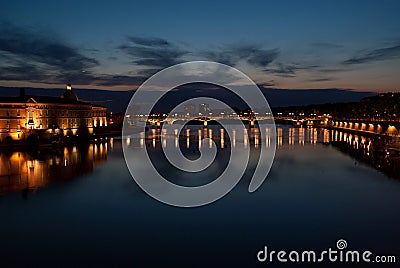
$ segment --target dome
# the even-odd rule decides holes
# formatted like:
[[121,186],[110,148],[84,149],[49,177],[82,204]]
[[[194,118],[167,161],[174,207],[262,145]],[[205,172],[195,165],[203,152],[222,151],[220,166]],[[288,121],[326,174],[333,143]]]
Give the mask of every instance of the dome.
[[78,97],[77,96],[72,90],[71,84],[68,84],[66,88],[66,90],[62,96],[62,98],[71,100],[78,101]]

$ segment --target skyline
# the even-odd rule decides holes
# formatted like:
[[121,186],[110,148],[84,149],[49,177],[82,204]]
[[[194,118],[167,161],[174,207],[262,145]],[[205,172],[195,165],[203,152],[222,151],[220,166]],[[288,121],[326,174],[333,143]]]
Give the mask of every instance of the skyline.
[[56,5],[50,1],[32,2],[14,1],[0,3],[0,86],[16,86],[54,88],[70,83],[79,88],[92,88],[118,90],[134,89],[155,72],[175,64],[192,60],[212,60],[230,65],[245,73],[258,84],[266,87],[295,89],[338,88],[380,92],[395,91],[400,88],[400,80],[397,74],[400,64],[400,19],[396,11],[400,8],[398,1],[384,1],[384,5],[369,0],[362,3],[341,1],[320,3],[316,1],[297,3],[293,1],[242,4],[223,2],[204,2],[188,3],[172,2],[155,4],[151,3],[124,1],[111,5],[89,1],[84,3],[60,1]]

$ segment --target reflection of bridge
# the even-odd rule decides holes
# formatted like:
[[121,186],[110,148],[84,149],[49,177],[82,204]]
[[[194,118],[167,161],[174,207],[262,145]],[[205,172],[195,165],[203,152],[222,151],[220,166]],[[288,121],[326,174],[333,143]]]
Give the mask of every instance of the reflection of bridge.
[[[179,148],[180,143],[187,148],[207,146],[212,149],[214,141],[218,148],[224,148],[228,147],[237,148],[247,148],[250,146],[257,148],[264,146],[268,148],[273,144],[273,139],[276,139],[276,144],[278,148],[285,144],[292,145],[298,144],[303,145],[307,143],[314,144],[318,142],[329,142],[329,130],[320,128],[312,128],[277,127],[275,133],[271,127],[260,129],[255,127],[247,128],[237,125],[231,125],[226,129],[219,126],[211,126],[205,127],[204,126],[185,126],[181,132],[179,132],[180,126],[167,126],[163,129],[154,127],[150,128],[148,132],[126,137],[124,142],[129,146],[143,148],[147,147],[156,148]],[[261,134],[265,134],[264,138]]]

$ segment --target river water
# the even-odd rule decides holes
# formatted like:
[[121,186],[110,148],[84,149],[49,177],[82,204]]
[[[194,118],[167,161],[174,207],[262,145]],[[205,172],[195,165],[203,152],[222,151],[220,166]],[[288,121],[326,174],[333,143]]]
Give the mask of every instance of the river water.
[[[180,174],[163,163],[161,148],[166,145],[159,140],[141,136],[127,140],[112,138],[98,143],[80,147],[72,146],[55,151],[27,152],[1,152],[0,157],[0,266],[119,266],[142,267],[255,267],[279,266],[279,263],[258,263],[256,255],[265,246],[272,250],[323,250],[336,247],[338,239],[345,239],[349,249],[371,251],[376,255],[396,255],[400,262],[400,182],[396,177],[396,162],[391,161],[392,173],[386,173],[367,162],[350,155],[331,143],[342,140],[357,148],[362,147],[366,156],[372,154],[370,141],[361,137],[349,138],[347,134],[321,129],[296,129],[285,126],[278,126],[277,151],[271,171],[263,185],[255,192],[251,194],[247,191],[255,161],[250,161],[250,166],[237,186],[225,197],[212,204],[196,208],[179,208],[166,205],[151,198],[140,189],[129,174],[122,154],[122,142],[128,142],[133,147],[147,147],[154,162],[160,163],[159,172],[169,174],[182,184],[207,183],[211,178],[207,175],[194,177],[190,180],[179,178]],[[189,158],[195,156],[198,139],[192,137],[177,140],[172,146],[179,146]],[[255,141],[244,144],[238,141],[234,146],[250,146],[253,159],[258,156],[258,147],[265,143]],[[222,155],[228,155],[233,142],[220,140],[216,143]],[[219,173],[226,165],[226,157],[222,157],[210,170]],[[197,132],[199,127],[192,126],[190,131]]]

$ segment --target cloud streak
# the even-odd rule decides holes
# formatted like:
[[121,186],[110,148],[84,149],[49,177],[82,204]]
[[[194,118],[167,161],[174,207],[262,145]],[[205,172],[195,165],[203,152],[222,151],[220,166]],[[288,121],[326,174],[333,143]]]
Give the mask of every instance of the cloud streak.
[[61,42],[38,36],[8,23],[2,23],[0,26],[0,51],[4,53],[8,53],[24,59],[24,61],[31,61],[40,63],[66,71],[72,71],[81,70],[93,67],[99,64],[97,60],[84,56],[76,49],[66,45]]
[[137,45],[148,46],[171,46],[171,44],[170,42],[166,40],[161,38],[151,37],[147,38],[134,36],[128,36],[127,39],[131,42]]
[[265,49],[260,47],[256,45],[228,45],[220,49],[212,52],[212,50],[200,52],[200,55],[208,59],[229,65],[234,66],[242,61],[246,62],[251,65],[257,67],[266,67],[271,63],[278,57],[280,53],[278,49]]
[[21,28],[3,21],[0,25],[0,55],[3,60],[0,63],[0,80],[16,81],[20,80],[24,81],[46,83],[50,84],[55,83],[66,83],[73,80],[76,83],[89,84],[93,82],[95,78],[91,73],[90,69],[99,65],[99,63],[96,59],[85,56],[78,49],[68,45],[61,41],[35,33],[34,31]]
[[355,57],[353,57],[342,62],[346,65],[357,64],[362,64],[371,62],[387,60],[400,58],[400,44],[395,46],[390,47],[375,49],[367,52]]
[[[101,65],[96,59],[85,56],[79,50],[60,41],[52,38],[48,38],[36,34],[32,31],[17,27],[10,23],[2,22],[0,26],[0,80],[5,81],[25,81],[48,84],[72,83],[82,85],[116,86],[117,85],[132,85],[132,87],[136,87],[142,83],[146,77],[142,75],[128,76],[130,75],[120,75],[98,74],[92,72],[91,68]],[[160,40],[154,39],[150,42],[161,44]],[[135,40],[144,43],[146,40]]]
[[[232,66],[250,66],[263,73],[277,77],[290,78],[297,77],[300,70],[311,70],[307,73],[303,72],[306,77],[302,81],[316,82],[333,81],[332,75],[351,69],[351,65],[400,58],[400,45],[366,51],[337,64],[337,66],[326,66],[285,62],[280,56],[281,52],[279,48],[268,48],[255,44],[229,44],[211,49],[197,50],[188,48],[182,44],[158,37],[144,37],[129,35],[125,37],[125,41],[114,47],[119,53],[128,58],[130,72],[120,73],[100,73],[101,65],[97,58],[99,53],[84,54],[88,52],[100,52],[94,48],[80,49],[52,36],[43,35],[31,29],[18,27],[10,23],[2,22],[0,26],[0,81],[20,81],[51,84],[71,83],[82,85],[92,85],[109,87],[116,86],[129,86],[136,87],[152,75],[164,68],[189,60],[212,60]],[[313,47],[318,48],[335,49],[343,46],[330,43],[319,42],[310,44]],[[265,79],[258,82],[264,86],[273,86],[280,81],[270,83]],[[108,61],[117,61],[123,57],[113,58],[108,57]]]
[[50,76],[45,74],[35,66],[30,64],[21,62],[16,64],[12,66],[8,66],[0,67],[1,74],[0,75],[0,80],[19,81],[23,81],[40,82],[48,80],[51,78]]
[[118,46],[118,49],[129,55],[133,59],[133,63],[142,69],[137,72],[140,75],[149,76],[162,69],[185,61],[189,56],[198,60],[203,59],[211,60],[232,66],[234,66],[241,62],[245,62],[257,68],[261,67],[264,68],[272,63],[278,57],[280,53],[278,49],[265,49],[256,45],[227,45],[218,49],[201,51],[190,51],[183,49],[177,44],[165,39],[150,37],[145,38],[143,37],[129,36],[126,38],[129,43]]
[[334,78],[330,77],[326,77],[324,78],[318,78],[308,80],[311,82],[327,82],[337,80]]
[[140,37],[128,36],[127,39],[130,43],[128,44],[118,46],[118,50],[119,49],[126,53],[133,58],[133,63],[139,66],[147,68],[148,67],[154,69],[154,67],[161,69],[179,63],[183,61],[182,57],[189,52],[182,49],[166,40],[159,38],[146,38]]
[[315,42],[310,45],[317,48],[328,49],[334,49],[341,48],[344,46],[336,44],[327,42]]
[[271,74],[282,77],[296,77],[296,72],[299,70],[307,70],[316,68],[320,67],[318,65],[306,66],[302,66],[298,64],[291,64],[276,63],[273,67],[265,69],[264,71]]

